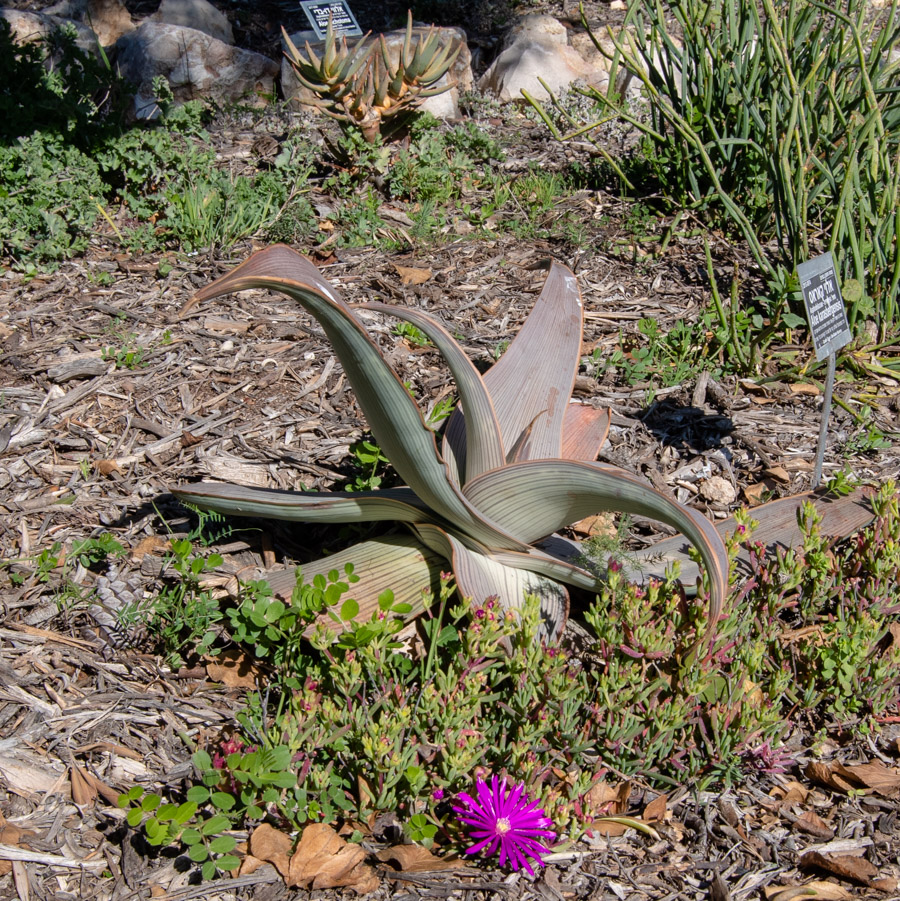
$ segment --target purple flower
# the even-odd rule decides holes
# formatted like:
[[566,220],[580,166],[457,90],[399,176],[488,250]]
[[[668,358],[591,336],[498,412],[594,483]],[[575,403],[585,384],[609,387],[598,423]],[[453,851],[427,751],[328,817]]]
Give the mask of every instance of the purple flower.
[[495,854],[499,845],[501,867],[507,862],[516,870],[522,867],[530,874],[535,875],[527,859],[532,857],[540,867],[543,863],[541,856],[549,852],[538,839],[555,840],[556,834],[547,828],[552,824],[536,801],[530,801],[523,784],[516,784],[507,795],[507,778],[500,781],[493,775],[490,788],[481,777],[476,782],[477,800],[463,792],[459,796],[463,806],[453,806],[462,822],[472,827],[470,836],[478,841],[464,853],[473,855],[485,848],[488,855]]

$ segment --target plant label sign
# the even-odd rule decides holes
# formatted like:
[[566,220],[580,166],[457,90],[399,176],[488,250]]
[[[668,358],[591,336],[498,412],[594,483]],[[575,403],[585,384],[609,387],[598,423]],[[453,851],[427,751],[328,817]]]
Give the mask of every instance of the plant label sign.
[[317,36],[321,40],[325,39],[330,20],[334,36],[359,36],[363,34],[346,0],[302,0],[301,5]]
[[798,264],[797,270],[816,354],[817,361],[821,361],[850,342],[852,337],[839,285],[833,256],[830,251],[806,262]]

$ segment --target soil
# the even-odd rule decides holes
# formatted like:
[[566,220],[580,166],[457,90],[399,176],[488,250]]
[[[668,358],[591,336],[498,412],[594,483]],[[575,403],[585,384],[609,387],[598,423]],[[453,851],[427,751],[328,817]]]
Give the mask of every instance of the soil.
[[[195,305],[191,295],[260,246],[248,240],[222,254],[133,256],[121,252],[110,234],[98,233],[86,255],[30,280],[10,271],[0,282],[0,556],[6,562],[0,593],[0,899],[275,899],[310,895],[287,889],[274,869],[198,885],[182,861],[144,846],[114,805],[116,793],[136,783],[177,791],[192,772],[184,734],[201,745],[221,735],[242,703],[242,691],[213,681],[200,658],[173,672],[154,651],[152,637],[117,624],[115,608],[158,592],[167,540],[187,535],[196,522],[168,493],[173,484],[205,477],[291,489],[334,487],[353,473],[349,448],[367,429],[332,351],[316,324],[284,297],[256,291]],[[822,368],[809,379],[713,377],[691,374],[670,387],[628,383],[602,361],[647,345],[638,323],[652,318],[663,335],[679,321],[696,322],[708,305],[709,294],[700,239],[675,237],[660,255],[650,255],[629,218],[631,206],[613,194],[587,189],[558,202],[547,218],[574,213],[587,227],[587,240],[517,239],[502,231],[481,238],[450,232],[439,246],[409,243],[400,251],[303,247],[350,302],[377,298],[421,307],[447,321],[478,365],[489,366],[498,347],[516,333],[554,258],[575,270],[585,300],[585,362],[575,389],[581,400],[613,409],[611,435],[599,458],[638,473],[714,519],[726,518],[738,506],[810,490],[820,421]],[[898,774],[900,708],[876,737],[832,730],[818,736],[798,720],[789,772],[751,774],[737,789],[696,793],[688,785],[670,791],[655,835],[597,836],[551,857],[536,879],[474,866],[441,873],[399,872],[383,863],[375,898],[594,899],[752,898],[815,879],[819,897],[896,897],[900,863],[897,779],[875,786],[826,778],[809,764],[814,743],[824,762],[879,762]],[[839,379],[828,429],[824,475],[848,468],[858,479],[877,482],[900,473],[900,446],[875,447],[846,409],[872,408],[871,425],[887,433],[897,429],[898,385],[875,374],[866,381]],[[338,535],[327,530],[272,525],[218,542],[221,584],[279,564],[308,560]],[[513,175],[534,166],[561,170],[584,150],[560,146],[523,114],[509,109],[482,122],[508,146],[505,166]],[[373,323],[387,357],[426,408],[449,393],[452,384],[436,355]],[[281,133],[283,112],[223,117],[211,129],[217,151],[236,165],[253,165],[257,139]],[[226,7],[246,45],[263,51],[279,30],[303,24],[297,13],[272,2]],[[128,552],[107,571],[63,560],[74,541],[110,531]],[[363,27],[379,28],[402,12],[398,4],[353,3]],[[713,250],[722,274],[750,263],[721,236]],[[402,204],[385,201],[380,213],[396,238],[409,222]],[[508,9],[486,8],[490,27],[474,38],[495,47],[498,24]],[[665,536],[653,524],[637,521],[631,538],[637,547]],[[627,809],[639,813],[657,794],[636,780]],[[781,360],[804,364],[814,359],[809,345],[778,348]],[[53,547],[57,565],[38,566],[34,556]],[[849,859],[841,872],[821,868],[836,856]],[[400,266],[419,271],[422,284],[413,284]],[[125,348],[141,351],[137,359],[114,359]],[[312,183],[312,202],[328,204]],[[139,0],[132,12],[151,11]]]

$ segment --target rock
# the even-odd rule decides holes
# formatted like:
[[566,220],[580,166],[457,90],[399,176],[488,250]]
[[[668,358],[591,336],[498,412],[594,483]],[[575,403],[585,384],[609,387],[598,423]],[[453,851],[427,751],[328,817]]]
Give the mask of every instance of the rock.
[[481,78],[477,86],[482,92],[492,94],[504,102],[522,99],[523,89],[539,100],[547,100],[549,95],[538,79],[543,80],[554,94],[564,90],[576,80],[588,78],[592,73],[591,68],[576,50],[568,45],[567,31],[563,25],[550,16],[527,16],[510,31],[505,42],[505,48]]
[[93,30],[101,46],[108,47],[115,43],[122,35],[134,29],[134,22],[121,0],[61,0],[52,6],[45,9],[43,13],[72,20]]
[[175,25],[200,31],[227,44],[234,44],[234,38],[232,28],[226,16],[205,0],[162,0],[156,13],[151,16],[149,20],[162,24]]
[[116,44],[117,62],[121,74],[137,87],[135,114],[138,118],[153,118],[157,108],[152,87],[153,79],[161,75],[168,80],[177,103],[202,97],[221,104],[236,102],[250,95],[259,100],[259,95],[273,94],[278,65],[262,55],[235,47],[218,40],[199,30],[145,20],[140,27],[119,39]]
[[[450,70],[437,84],[443,85],[449,82],[452,86],[448,91],[426,99],[420,108],[442,119],[454,119],[460,116],[458,103],[460,94],[471,89],[473,85],[473,76],[471,66],[471,57],[464,30],[454,27],[442,27],[437,30],[443,42],[450,41],[461,46],[460,53]],[[308,98],[312,95],[300,85],[288,60],[283,58],[281,68],[282,91],[286,100],[291,100],[294,107],[300,107],[302,99]],[[291,34],[290,39],[301,52],[305,53],[305,45],[307,41],[317,55],[322,56],[325,43],[317,40],[314,32],[310,30]],[[406,28],[384,33],[385,39],[392,62],[396,65],[406,34]],[[413,29],[413,48],[420,37],[427,35],[430,27],[416,24]],[[347,43],[353,48],[357,39],[350,38]]]
[[13,41],[19,44],[25,44],[45,40],[59,28],[67,25],[74,29],[76,36],[76,45],[85,52],[100,57],[97,37],[91,29],[86,26],[59,17],[13,9],[3,8],[0,12],[0,17],[9,23]]
[[701,483],[699,490],[701,496],[709,502],[725,506],[732,504],[736,498],[736,490],[731,481],[719,476],[713,476]]

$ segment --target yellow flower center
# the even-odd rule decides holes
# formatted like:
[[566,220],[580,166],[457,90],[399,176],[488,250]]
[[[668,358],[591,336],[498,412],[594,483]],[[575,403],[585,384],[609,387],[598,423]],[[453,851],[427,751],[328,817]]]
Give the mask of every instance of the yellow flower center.
[[505,817],[501,817],[496,822],[495,830],[498,834],[503,835],[509,832],[512,828],[509,819]]

